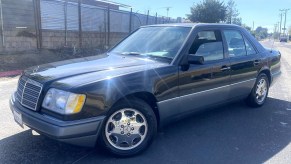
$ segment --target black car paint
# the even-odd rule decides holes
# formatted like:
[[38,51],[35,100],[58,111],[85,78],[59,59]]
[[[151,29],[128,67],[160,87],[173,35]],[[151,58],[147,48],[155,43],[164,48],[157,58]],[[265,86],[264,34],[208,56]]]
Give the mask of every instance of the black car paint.
[[[40,112],[51,115],[63,120],[72,120],[92,117],[105,114],[108,109],[117,101],[126,95],[142,92],[150,94],[150,93],[155,91],[156,99],[161,101],[162,100],[178,96],[176,90],[164,94],[168,90],[177,86],[178,82],[177,68],[164,61],[146,59],[133,56],[124,56],[114,54],[104,55],[100,58],[90,57],[88,59],[84,58],[49,64],[39,67],[37,71],[33,73],[34,68],[29,69],[24,72],[24,75],[28,77],[44,84],[42,99],[49,88],[55,88],[77,93],[83,93],[87,95],[86,101],[82,111],[78,114],[65,116],[57,114],[42,108]],[[81,70],[77,69],[81,65],[85,65],[89,69]],[[76,69],[75,73],[66,69],[62,70],[63,67]],[[52,76],[54,69],[58,71]],[[156,89],[152,90],[152,83]],[[89,60],[92,64],[86,64]],[[140,72],[144,72],[141,75]]]
[[[231,99],[235,96],[246,97],[254,85],[247,85],[242,87],[244,94],[238,95],[232,95],[233,92],[231,87],[223,88],[223,86],[233,86],[230,84],[254,78],[262,71],[265,71],[271,75],[280,71],[280,57],[279,52],[274,51],[270,52],[265,49],[245,30],[237,26],[229,25],[210,24],[182,25],[159,25],[162,26],[185,26],[193,28],[189,36],[188,35],[187,41],[171,63],[156,59],[147,59],[136,56],[128,56],[109,53],[102,56],[76,59],[59,62],[31,68],[25,71],[23,75],[44,84],[44,88],[40,99],[42,100],[49,88],[56,88],[76,93],[82,93],[88,95],[85,104],[81,112],[77,114],[65,116],[54,113],[42,108],[40,103],[38,112],[42,114],[44,113],[65,121],[82,119],[99,116],[104,116],[109,109],[120,100],[131,95],[143,98],[149,100],[154,109],[160,123],[169,122],[173,119],[191,112],[199,110],[210,105],[214,105],[226,99],[223,98]],[[209,63],[202,65],[188,65],[187,61],[188,51],[198,31],[206,29],[214,29],[218,30],[227,29],[233,29],[241,31],[245,37],[249,38],[250,42],[256,47],[257,52],[257,56],[245,57],[244,59],[238,58],[229,59],[226,44],[224,44],[225,58],[219,62]],[[218,87],[220,92],[214,92],[209,95],[204,93]],[[230,66],[231,70],[225,71],[221,71],[221,66]],[[197,100],[187,96],[192,94],[196,94]],[[256,67],[253,62],[258,59],[261,61]],[[203,93],[198,98],[196,93]],[[213,102],[213,97],[217,98]],[[184,102],[186,106],[181,106]]]

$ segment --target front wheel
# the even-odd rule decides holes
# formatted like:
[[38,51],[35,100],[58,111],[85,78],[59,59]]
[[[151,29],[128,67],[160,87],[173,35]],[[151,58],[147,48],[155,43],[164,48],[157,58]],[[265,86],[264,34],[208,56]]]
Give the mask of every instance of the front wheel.
[[150,144],[157,130],[157,123],[155,115],[153,111],[149,105],[143,101],[139,99],[133,99],[121,102],[110,110],[105,120],[104,124],[102,128],[102,142],[106,149],[112,153],[119,156],[131,156],[141,152]]
[[269,81],[267,75],[263,73],[260,73],[256,81],[255,85],[246,101],[249,106],[254,107],[258,107],[262,106],[265,102],[268,95],[269,87]]

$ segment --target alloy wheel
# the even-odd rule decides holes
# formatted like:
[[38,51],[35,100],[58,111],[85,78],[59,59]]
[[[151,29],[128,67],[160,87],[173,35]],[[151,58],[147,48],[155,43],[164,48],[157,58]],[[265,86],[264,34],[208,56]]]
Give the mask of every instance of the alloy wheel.
[[110,116],[106,122],[105,131],[106,138],[111,145],[116,148],[120,150],[129,150],[133,149],[141,144],[145,138],[147,134],[148,129],[148,125],[144,115],[142,113],[135,109],[128,108],[126,109],[122,109],[117,111]]
[[268,89],[268,85],[265,79],[262,78],[257,84],[256,89],[256,93],[255,91],[256,95],[256,98],[258,102],[259,103],[263,103],[267,95]]

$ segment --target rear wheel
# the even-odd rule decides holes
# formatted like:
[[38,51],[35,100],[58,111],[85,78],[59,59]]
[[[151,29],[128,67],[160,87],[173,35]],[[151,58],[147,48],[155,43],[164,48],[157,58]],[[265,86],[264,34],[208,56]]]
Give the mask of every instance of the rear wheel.
[[265,102],[268,95],[269,87],[269,80],[266,74],[262,73],[258,75],[258,77],[255,84],[254,88],[253,88],[251,93],[247,99],[247,104],[252,107],[258,107],[262,106]]
[[151,142],[157,130],[157,123],[155,115],[153,111],[149,105],[142,100],[138,99],[132,99],[130,100],[121,102],[110,110],[102,128],[102,141],[107,150],[116,155],[121,156],[131,156],[139,153],[145,149]]

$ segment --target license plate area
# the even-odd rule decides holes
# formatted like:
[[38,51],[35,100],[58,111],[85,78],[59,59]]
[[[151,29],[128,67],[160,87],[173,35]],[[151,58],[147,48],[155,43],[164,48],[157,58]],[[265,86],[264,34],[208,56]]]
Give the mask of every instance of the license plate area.
[[13,114],[15,122],[17,123],[23,128],[22,114],[19,112],[15,110],[13,110]]

